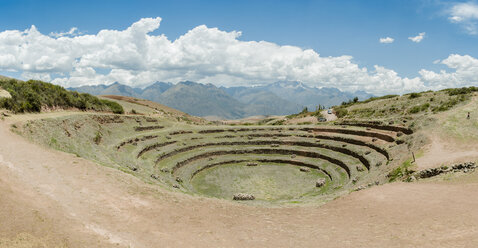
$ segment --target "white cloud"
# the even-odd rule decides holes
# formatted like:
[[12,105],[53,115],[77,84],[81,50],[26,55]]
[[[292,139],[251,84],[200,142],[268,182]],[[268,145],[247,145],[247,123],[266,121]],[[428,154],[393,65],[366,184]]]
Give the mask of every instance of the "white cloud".
[[408,37],[408,39],[416,43],[420,43],[424,38],[426,34],[425,32],[422,32],[420,33],[416,36],[412,37]]
[[439,88],[443,88],[462,87],[469,86],[478,85],[478,59],[472,57],[468,55],[461,55],[453,54],[439,63],[446,65],[447,67],[456,70],[453,72],[447,72],[443,70],[438,73],[431,71],[425,70],[421,70],[420,73],[422,80],[427,82],[435,87]]
[[388,37],[384,38],[380,38],[379,41],[381,43],[385,43],[389,44],[387,43],[392,43],[394,42],[394,38]]
[[[267,83],[283,80],[301,81],[316,87],[329,86],[349,91],[364,90],[375,94],[398,93],[434,89],[450,84],[463,85],[476,81],[478,73],[471,65],[477,60],[469,56],[452,55],[441,62],[456,72],[450,73],[443,72],[438,73],[424,70],[420,71],[420,77],[410,78],[400,77],[395,71],[376,65],[371,71],[356,64],[351,56],[325,57],[310,49],[304,49],[294,46],[282,46],[266,41],[240,41],[241,32],[235,31],[228,32],[202,25],[194,28],[173,41],[162,35],[149,34],[159,28],[161,18],[144,18],[124,30],[101,30],[97,34],[67,35],[50,36],[40,33],[35,26],[23,31],[11,30],[0,32],[0,71],[19,71],[25,79],[34,78],[48,81],[68,87],[72,86],[102,84],[117,82],[138,87],[145,86],[156,81],[177,82],[187,80],[226,86]],[[448,83],[449,77],[454,79]]]
[[477,21],[478,23],[478,5],[474,2],[466,2],[464,3],[457,3],[453,5],[449,11],[449,18],[450,22],[455,23],[461,24],[467,33],[474,35],[478,34]]
[[79,31],[77,27],[73,27],[67,32],[58,32],[60,33],[55,32],[51,32],[50,35],[50,36],[57,37],[71,36],[75,36],[83,34],[83,33]]

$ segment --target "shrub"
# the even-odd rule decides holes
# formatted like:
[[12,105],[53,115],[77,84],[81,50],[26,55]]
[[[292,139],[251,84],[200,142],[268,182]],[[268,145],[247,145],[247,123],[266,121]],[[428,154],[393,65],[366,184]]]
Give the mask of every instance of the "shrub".
[[97,145],[101,142],[102,136],[101,132],[97,131],[95,136],[94,139],[95,144],[97,144]]
[[335,108],[335,113],[338,118],[342,118],[346,116],[348,114],[348,110],[344,108],[337,108],[336,110]]
[[[399,96],[397,95],[384,95],[386,96],[376,97],[371,97],[368,99],[364,101],[362,101],[362,103],[366,103],[377,100],[386,99],[397,97]],[[398,98],[397,99],[398,101]]]
[[417,98],[421,96],[421,94],[419,93],[411,93],[409,96],[410,99]]
[[454,97],[445,102],[440,102],[442,103],[438,106],[436,106],[431,110],[434,112],[439,112],[446,111],[450,109],[454,106],[461,102],[466,100],[468,98],[464,95],[459,96],[461,97]]
[[429,102],[424,104],[412,107],[408,112],[412,114],[428,110],[428,109],[430,106]]
[[108,111],[119,114],[125,113],[122,106],[118,103],[107,100],[101,100],[98,98],[89,94],[68,91],[62,87],[53,84],[35,80],[30,80],[26,82],[10,79],[12,80],[0,81],[0,87],[9,92],[12,97],[10,98],[0,98],[0,108],[6,108],[16,113],[31,112],[40,112],[43,106],[51,108],[56,107],[65,108],[77,108],[81,110]]
[[460,95],[466,94],[478,91],[478,87],[471,86],[473,87],[467,87],[452,89],[445,89],[445,91],[447,91],[449,96]]

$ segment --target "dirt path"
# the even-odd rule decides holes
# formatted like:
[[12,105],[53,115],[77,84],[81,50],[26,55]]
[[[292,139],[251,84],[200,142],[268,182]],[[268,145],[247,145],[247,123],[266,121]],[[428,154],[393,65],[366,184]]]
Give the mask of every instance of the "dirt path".
[[[425,134],[431,142],[424,149],[424,154],[416,160],[418,169],[422,169],[436,167],[443,165],[469,161],[478,161],[478,140],[475,139],[478,122],[476,116],[470,120],[466,119],[466,113],[472,111],[476,115],[478,104],[478,97],[474,97],[468,104],[440,114],[436,115],[437,123],[435,128],[429,128],[430,132]],[[458,118],[454,119],[457,115]]]
[[442,165],[446,165],[470,161],[478,161],[478,146],[463,145],[449,140],[445,141],[438,135],[429,135],[429,138],[432,142],[424,148],[425,151],[423,156],[417,158],[416,162],[417,168],[421,170],[423,169],[437,167]]
[[35,145],[10,132],[8,123],[0,121],[0,224],[0,247],[131,247],[370,247],[474,247],[478,242],[478,173],[471,174],[467,184],[461,183],[448,184],[440,183],[399,183],[376,187],[354,193],[320,207],[270,208],[251,207],[226,201],[194,197],[167,191],[144,183],[134,177],[114,169],[104,167],[74,156]]
[[324,110],[320,113],[326,118],[327,121],[334,121],[338,118],[337,117],[334,113],[328,114],[328,110]]

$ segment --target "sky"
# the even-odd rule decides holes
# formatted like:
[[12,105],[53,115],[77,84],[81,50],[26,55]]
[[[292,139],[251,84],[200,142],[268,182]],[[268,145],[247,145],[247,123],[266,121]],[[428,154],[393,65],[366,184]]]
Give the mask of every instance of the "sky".
[[192,1],[143,1],[107,0],[98,1],[0,0],[0,74],[23,79],[38,79],[69,87],[118,82],[137,87],[143,87],[157,81],[178,83],[187,80],[224,86],[257,85],[281,81],[299,81],[314,87],[336,87],[345,91],[363,90],[376,95],[478,85],[478,2],[473,0],[457,1],[422,0],[386,0],[288,1],[272,0],[250,1]]

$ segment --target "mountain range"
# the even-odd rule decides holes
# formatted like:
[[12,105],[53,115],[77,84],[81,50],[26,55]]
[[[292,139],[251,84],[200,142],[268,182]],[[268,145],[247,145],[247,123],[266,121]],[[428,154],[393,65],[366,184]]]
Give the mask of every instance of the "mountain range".
[[70,90],[98,95],[116,95],[136,97],[154,101],[196,116],[221,118],[226,119],[235,119],[258,115],[285,115],[296,113],[306,107],[310,110],[314,110],[318,105],[327,106],[337,105],[352,98],[367,99],[373,95],[360,91],[354,93],[344,92],[336,88],[319,88],[311,87],[299,82],[283,81],[261,86],[217,87],[212,84],[204,84],[186,81],[177,84],[157,82],[145,88],[135,88],[118,83],[107,85],[84,86],[68,89]]

